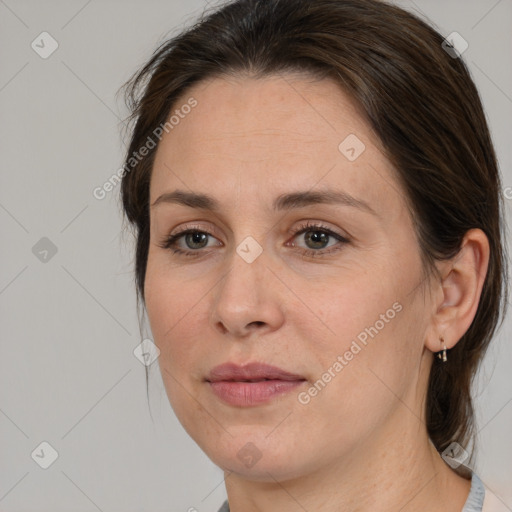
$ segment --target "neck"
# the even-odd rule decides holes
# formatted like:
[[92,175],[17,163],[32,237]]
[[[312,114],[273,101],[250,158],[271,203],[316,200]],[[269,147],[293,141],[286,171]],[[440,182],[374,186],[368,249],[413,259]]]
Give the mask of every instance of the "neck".
[[330,512],[368,512],[376,510],[399,510],[403,512],[461,512],[470,490],[470,481],[459,476],[443,461],[428,438],[425,425],[412,414],[408,414],[409,423],[401,428],[395,422],[378,436],[372,435],[371,439],[365,439],[350,453],[344,454],[329,465],[291,480],[281,481],[273,476],[266,482],[248,480],[246,477],[233,473],[226,476],[226,486],[231,512],[254,512],[264,510],[268,512],[295,512],[299,510]]

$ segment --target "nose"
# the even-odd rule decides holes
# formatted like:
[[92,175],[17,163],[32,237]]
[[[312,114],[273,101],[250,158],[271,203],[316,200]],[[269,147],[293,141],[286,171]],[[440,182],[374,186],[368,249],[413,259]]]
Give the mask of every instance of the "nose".
[[233,251],[228,270],[213,291],[213,297],[211,319],[215,328],[224,335],[229,335],[235,338],[247,338],[253,333],[263,334],[279,329],[284,322],[284,311],[282,306],[285,302],[285,296],[286,292],[282,284],[267,265],[268,261],[264,252],[250,263],[242,258],[237,252]]

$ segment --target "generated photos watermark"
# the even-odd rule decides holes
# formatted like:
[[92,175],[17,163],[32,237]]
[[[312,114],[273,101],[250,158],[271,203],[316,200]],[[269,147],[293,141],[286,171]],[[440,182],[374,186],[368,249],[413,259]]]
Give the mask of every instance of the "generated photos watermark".
[[395,302],[385,313],[380,315],[379,319],[371,326],[366,328],[357,335],[356,339],[353,340],[348,350],[342,355],[338,355],[336,359],[332,364],[308,390],[300,392],[297,397],[300,404],[306,405],[310,403],[311,399],[319,394],[354,358],[358,354],[368,345],[369,337],[373,340],[379,333],[391,320],[395,318],[396,314],[402,311],[403,307],[399,302]]

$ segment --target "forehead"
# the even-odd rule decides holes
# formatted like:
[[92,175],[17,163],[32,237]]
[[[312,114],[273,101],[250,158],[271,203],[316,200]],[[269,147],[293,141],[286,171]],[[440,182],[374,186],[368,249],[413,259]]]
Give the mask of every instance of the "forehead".
[[358,108],[334,81],[328,79],[318,80],[292,75],[261,78],[222,77],[200,83],[189,89],[173,108],[171,115],[192,99],[198,103],[187,115],[181,112],[180,121],[161,139],[155,160],[151,182],[151,202],[162,192],[185,188],[217,195],[220,201],[229,201],[233,191],[229,184],[236,184],[238,193],[264,191],[268,194],[273,189],[276,195],[295,189],[307,189],[337,186],[357,195],[363,192],[369,201],[381,200],[382,187],[392,185],[399,193],[391,165],[382,152],[380,142]]

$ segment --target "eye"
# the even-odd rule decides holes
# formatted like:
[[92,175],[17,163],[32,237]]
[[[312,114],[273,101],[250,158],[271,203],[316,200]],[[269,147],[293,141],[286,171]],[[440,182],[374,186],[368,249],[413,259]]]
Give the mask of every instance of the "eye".
[[[338,251],[350,241],[347,238],[325,226],[313,222],[309,222],[301,225],[292,231],[294,238],[300,238],[302,234],[305,248],[299,243],[293,242],[285,244],[292,247],[298,248],[304,256],[318,257]],[[188,257],[196,257],[204,254],[203,249],[222,246],[222,243],[217,240],[212,234],[198,227],[186,227],[179,232],[168,236],[159,244],[159,247],[170,250],[175,254],[179,254]]]
[[[302,252],[306,255],[313,256],[317,256],[331,253],[341,249],[344,244],[349,243],[347,238],[320,224],[307,222],[309,223],[303,224],[293,231],[295,238],[303,239],[306,249]],[[301,245],[294,242],[289,245],[296,247],[301,247]]]
[[199,232],[189,231],[189,232],[182,234],[183,239],[185,244],[188,248],[195,249],[201,249],[207,246],[208,242],[208,234],[204,232]]
[[209,247],[222,245],[221,242],[208,245],[210,241],[209,238],[215,239],[212,234],[198,228],[191,228],[189,227],[175,234],[170,235],[163,240],[158,246],[164,249],[169,249],[176,254],[183,254],[192,257],[199,256],[202,249]]

